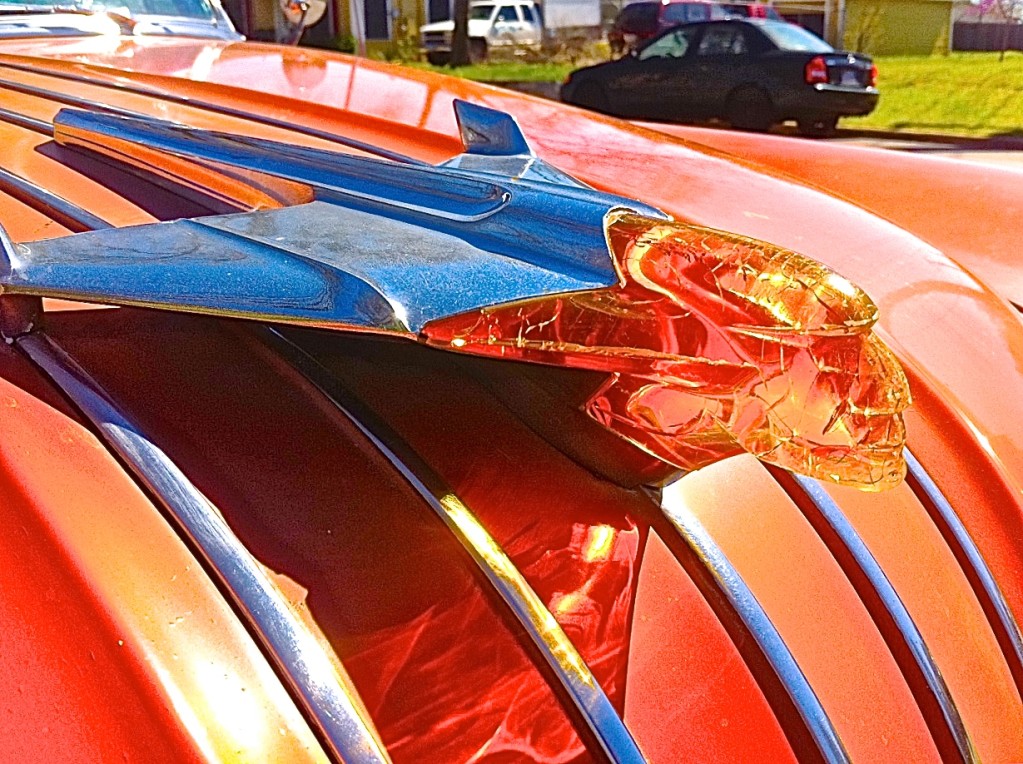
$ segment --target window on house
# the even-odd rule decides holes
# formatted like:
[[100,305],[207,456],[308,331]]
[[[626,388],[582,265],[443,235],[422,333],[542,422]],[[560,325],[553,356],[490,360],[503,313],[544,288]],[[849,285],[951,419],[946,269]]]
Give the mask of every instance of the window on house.
[[388,0],[363,0],[364,10],[364,21],[367,40],[390,40]]

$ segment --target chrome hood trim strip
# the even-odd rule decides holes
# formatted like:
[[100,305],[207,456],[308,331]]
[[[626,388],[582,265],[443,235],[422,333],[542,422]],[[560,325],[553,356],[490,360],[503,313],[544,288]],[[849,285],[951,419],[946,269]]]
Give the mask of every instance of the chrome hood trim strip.
[[[54,71],[41,67],[37,67],[0,60],[0,67],[81,84],[91,85],[161,100],[268,126],[274,127],[320,139],[374,156],[405,164],[428,165],[423,161],[403,154],[378,147],[368,143],[323,130],[202,100],[139,85],[129,85],[122,82],[111,82],[103,79]],[[97,102],[88,102],[84,99],[73,99],[81,103],[71,104],[68,96],[55,92],[2,80],[0,86],[12,89],[34,90],[35,94],[73,105],[93,104],[92,108],[106,112],[142,117],[148,115],[114,107],[104,107]]]
[[955,510],[919,461],[907,448],[904,452],[908,468],[907,482],[931,516],[962,567],[994,630],[1018,689],[1023,697],[1023,634],[999,586],[976,544]]
[[[0,89],[8,90],[48,101],[86,110],[132,117],[142,117],[147,116],[142,113],[116,107],[86,98],[78,97],[36,86],[0,79]],[[1,61],[0,66],[5,66]]]
[[326,397],[376,448],[433,511],[471,557],[496,594],[514,617],[560,683],[571,704],[570,715],[580,717],[603,756],[616,764],[643,764],[646,760],[617,712],[570,639],[512,561],[471,511],[431,468],[395,433],[349,394],[342,384],[314,358],[275,329],[266,328],[265,341]]
[[4,108],[0,108],[0,121],[45,135],[52,136],[54,131],[52,124],[43,120],[38,119]]
[[32,182],[4,169],[0,169],[0,193],[5,193],[19,200],[68,228],[80,231],[93,231],[111,229],[111,224],[75,204]]
[[283,596],[217,511],[159,447],[150,441],[116,406],[89,375],[53,341],[41,333],[22,335],[15,343],[56,384],[92,423],[104,441],[131,469],[141,484],[161,502],[176,524],[200,552],[211,570],[219,579],[265,649],[323,743],[336,760],[352,764],[384,764],[390,760],[370,720],[363,715],[349,680],[336,656],[328,654],[313,634],[305,627]]
[[[740,574],[696,517],[677,502],[662,503],[663,514],[704,566],[712,575],[719,588],[747,628],[783,685],[816,745],[823,759],[830,764],[847,764],[851,760],[825,709],[772,621]],[[673,488],[669,486],[663,490],[667,495]]]
[[[835,502],[818,481],[793,474],[789,476],[810,501],[821,519],[825,522],[842,549],[837,551],[825,536],[821,538],[833,551],[845,552],[834,555],[856,588],[856,578],[863,577],[897,631],[900,643],[889,647],[909,681],[910,688],[925,711],[924,715],[941,751],[943,742],[950,738],[963,762],[975,762],[979,759],[951,693],[919,630],[897,592],[866,544]],[[933,701],[937,705],[944,723],[943,728],[933,722],[926,707],[932,705],[917,692],[918,683],[909,675],[916,671],[924,681]],[[907,651],[911,658],[912,666],[899,657]],[[851,572],[844,563],[846,558],[858,568]],[[890,630],[881,628],[882,635],[889,639]],[[819,530],[819,525],[812,516],[807,519]],[[797,501],[797,505],[805,512],[806,507]],[[865,603],[871,611],[869,600],[864,598]],[[877,619],[877,613],[870,614]]]

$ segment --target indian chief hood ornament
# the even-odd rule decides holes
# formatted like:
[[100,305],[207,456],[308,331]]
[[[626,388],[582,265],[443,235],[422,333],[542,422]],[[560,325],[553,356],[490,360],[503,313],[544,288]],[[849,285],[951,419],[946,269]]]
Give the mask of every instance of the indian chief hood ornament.
[[673,221],[646,204],[592,190],[536,157],[510,115],[460,102],[455,106],[467,152],[439,167],[374,159],[200,130],[158,120],[63,110],[55,121],[55,139],[172,183],[214,189],[238,213],[88,232],[21,246],[5,241],[0,292],[154,308],[400,336],[454,352],[605,372],[607,377],[584,405],[591,418],[663,461],[689,471],[744,451],[774,465],[827,481],[876,491],[897,484],[905,473],[903,412],[911,398],[900,363],[872,330],[878,310],[862,291],[822,264],[764,242]]

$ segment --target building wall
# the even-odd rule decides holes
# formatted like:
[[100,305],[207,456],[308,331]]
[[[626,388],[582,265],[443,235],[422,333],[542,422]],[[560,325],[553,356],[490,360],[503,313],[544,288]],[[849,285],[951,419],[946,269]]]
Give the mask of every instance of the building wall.
[[847,0],[846,5],[844,48],[874,55],[926,55],[947,53],[950,49],[951,19],[951,3],[932,0]]
[[367,55],[380,58],[392,58],[415,52],[418,48],[418,27],[427,22],[427,0],[326,0],[336,6],[338,41],[342,50],[353,52],[357,35],[355,19],[360,17],[367,33],[365,46]]

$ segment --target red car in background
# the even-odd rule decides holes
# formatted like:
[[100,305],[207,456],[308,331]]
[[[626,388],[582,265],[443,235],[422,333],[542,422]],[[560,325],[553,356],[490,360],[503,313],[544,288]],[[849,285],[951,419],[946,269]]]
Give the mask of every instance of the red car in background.
[[782,20],[781,16],[771,7],[759,2],[722,4],[705,0],[678,0],[671,2],[656,2],[642,0],[625,6],[618,14],[608,34],[608,39],[613,57],[620,57],[645,41],[678,24],[700,21],[717,20],[737,17],[760,18]]

